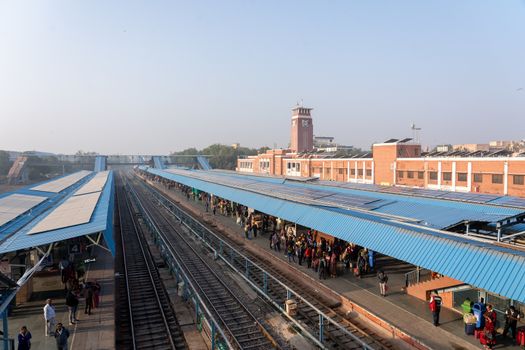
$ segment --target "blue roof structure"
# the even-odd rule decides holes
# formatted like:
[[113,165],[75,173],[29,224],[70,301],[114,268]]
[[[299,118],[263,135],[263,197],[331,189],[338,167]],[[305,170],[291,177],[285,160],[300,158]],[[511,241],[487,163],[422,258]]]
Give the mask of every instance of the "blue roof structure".
[[[213,172],[159,170],[145,167],[139,167],[152,174],[184,184],[248,206],[255,209],[332,235],[338,238],[364,246],[381,253],[443,274],[483,289],[520,301],[525,303],[525,251],[499,245],[477,238],[439,230],[418,221],[419,216],[410,222],[410,217],[398,218],[389,214],[418,215],[418,205],[426,204],[430,207],[421,207],[425,219],[443,225],[439,216],[468,210],[473,204],[455,202],[447,205],[442,201],[441,206],[435,205],[427,198],[413,199],[404,205],[396,204],[400,208],[396,211],[378,213],[377,209],[384,208],[395,203],[384,202],[384,206],[372,209],[364,207],[372,202],[346,208],[316,204],[316,200],[311,198],[322,194],[314,192],[316,188],[304,185],[312,191],[302,192],[303,198],[279,196],[274,193],[255,192],[247,188],[255,186],[262,182],[258,177],[246,177],[231,175],[218,175]],[[523,214],[519,209],[489,206],[490,211],[486,208],[472,207],[469,213],[481,213],[477,219],[490,219]],[[397,196],[390,194],[383,194],[375,200],[393,201]],[[427,212],[434,209],[439,214]],[[454,220],[460,217],[459,213]]]
[[95,161],[94,171],[97,172],[99,172],[107,170],[107,156],[102,156],[98,155],[100,156],[96,156]]
[[[81,186],[91,179],[95,173],[83,179],[67,189],[58,194],[45,192],[32,191],[27,188],[14,192],[35,195],[44,195],[50,198],[30,211],[15,220],[0,227],[0,254],[18,250],[31,248],[65,240],[95,233],[103,232],[106,244],[114,256],[115,250],[115,246],[113,236],[113,204],[114,206],[113,172],[110,172],[108,179],[103,189],[100,197],[88,223],[31,235],[27,234],[34,226],[68,198]],[[2,196],[12,194],[11,193],[3,194]]]
[[[430,228],[443,229],[465,222],[479,222],[496,223],[517,215],[525,215],[525,208],[517,208],[500,205],[489,205],[477,203],[451,200],[439,200],[432,198],[362,190],[332,186],[330,187],[303,182],[275,178],[241,175],[236,173],[192,171],[192,176],[231,186],[241,186],[245,189],[259,193],[269,194],[281,198],[314,205],[331,206],[343,209],[361,209],[380,216],[389,216],[414,222]],[[178,171],[169,169],[168,172],[178,173]]]

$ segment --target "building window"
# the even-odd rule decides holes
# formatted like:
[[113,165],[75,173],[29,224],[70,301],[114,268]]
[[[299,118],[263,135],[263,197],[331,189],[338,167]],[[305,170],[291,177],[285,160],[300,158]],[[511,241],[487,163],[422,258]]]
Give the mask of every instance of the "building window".
[[404,171],[398,171],[398,174],[397,174],[400,179],[404,177]]
[[371,177],[372,176],[372,172],[371,169],[366,169],[366,175],[367,177]]
[[443,172],[443,181],[451,181],[451,172]]
[[356,175],[354,174],[356,173],[354,168],[353,167],[350,171],[351,176],[352,175]]
[[430,172],[429,173],[429,179],[432,180],[437,180],[437,172],[433,171],[432,171]]
[[516,185],[524,185],[524,175],[513,175],[513,184]]
[[424,171],[418,171],[418,179],[424,179]]
[[270,161],[268,160],[260,160],[259,165],[261,171],[268,171],[270,167]]
[[412,171],[407,171],[407,178],[412,179],[414,178],[414,172]]
[[493,174],[492,177],[492,183],[495,184],[502,184],[503,182],[503,175],[499,174]]
[[339,168],[338,171],[340,175],[343,175],[345,173],[345,169],[341,168]]
[[457,181],[463,182],[467,181],[467,173],[458,173],[457,176]]
[[363,174],[363,169],[358,169],[358,176],[362,176]]
[[476,182],[480,183],[483,182],[483,174],[479,173],[475,173],[473,176],[473,181]]

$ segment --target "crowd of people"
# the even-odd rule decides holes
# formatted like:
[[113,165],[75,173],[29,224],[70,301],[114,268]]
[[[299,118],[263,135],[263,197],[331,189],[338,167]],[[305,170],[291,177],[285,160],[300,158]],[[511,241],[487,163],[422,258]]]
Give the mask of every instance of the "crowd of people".
[[[471,317],[476,321],[474,333],[475,337],[479,339],[481,345],[486,349],[493,349],[497,342],[498,337],[497,330],[498,321],[496,312],[492,304],[486,304],[484,298],[480,298],[479,302],[475,303],[468,298],[461,305],[464,314]],[[510,329],[510,331],[514,346],[516,345],[517,333],[517,325],[522,315],[516,307],[511,304],[506,310],[504,315],[505,319],[505,323],[501,335],[501,340],[506,339]],[[437,291],[432,291],[429,306],[432,313],[434,326],[439,326],[439,315],[441,310],[442,300]]]
[[[214,215],[220,215],[233,218],[239,226],[243,228],[245,239],[251,239],[268,233],[269,247],[278,252],[283,252],[290,263],[297,263],[315,271],[320,279],[334,278],[351,270],[358,279],[364,275],[376,273],[375,268],[375,253],[363,247],[335,238],[328,240],[320,235],[316,230],[305,230],[298,232],[296,226],[284,222],[275,217],[261,213],[251,212],[248,207],[195,189],[182,184],[169,181],[164,183],[168,189],[176,189],[182,192],[186,199],[203,202],[206,212],[210,212]],[[378,271],[377,276],[381,296],[386,296],[388,276],[382,271]]]
[[[295,225],[286,224],[277,218],[272,216],[254,212],[250,212],[248,207],[209,194],[178,183],[168,182],[164,184],[170,189],[177,189],[183,193],[187,200],[203,201],[206,212],[210,212],[214,215],[220,215],[234,218],[239,226],[243,228],[245,238],[249,240],[263,234],[268,234],[269,247],[277,252],[283,252],[290,263],[297,263],[315,271],[320,279],[334,278],[351,270],[358,279],[365,275],[375,273],[375,253],[363,247],[335,238],[330,241],[320,236],[316,230],[307,230],[299,233]],[[380,294],[386,297],[388,277],[384,271],[378,271],[377,275]]]
[[[375,253],[363,247],[335,238],[328,240],[315,230],[304,230],[298,233],[297,226],[290,224],[286,225],[283,221],[271,216],[251,211],[245,206],[199,191],[178,183],[169,182],[165,184],[170,188],[176,187],[185,194],[187,200],[203,201],[206,212],[210,211],[214,215],[232,216],[244,231],[244,238],[249,239],[255,238],[259,235],[268,234],[269,248],[285,255],[290,263],[297,263],[315,271],[319,279],[334,278],[351,270],[357,278],[376,273]],[[478,330],[480,341],[486,349],[492,349],[496,342],[496,313],[490,303],[483,312],[483,328]],[[505,324],[501,336],[506,337],[510,330],[512,338],[516,340],[516,327],[521,314],[512,306],[507,309],[505,316]],[[442,303],[442,299],[435,290],[431,294],[429,305],[432,314],[433,324],[439,326],[439,319]],[[380,295],[386,296],[388,289],[388,276],[383,270],[379,269],[376,275],[378,281]],[[433,273],[432,278],[440,277],[437,273]]]
[[[70,327],[78,322],[77,315],[77,311],[81,300],[84,300],[84,314],[91,315],[93,309],[98,307],[100,299],[100,295],[101,285],[96,281],[86,281],[83,279],[84,275],[84,271],[80,264],[75,264],[64,256],[58,264],[65,293],[65,304],[68,309],[68,319]],[[45,324],[44,328],[46,337],[54,336],[58,350],[67,350],[68,346],[69,330],[61,323],[57,321],[56,307],[52,299],[47,299],[43,309],[43,315]],[[18,335],[18,350],[30,350],[32,335],[26,326],[22,326]]]

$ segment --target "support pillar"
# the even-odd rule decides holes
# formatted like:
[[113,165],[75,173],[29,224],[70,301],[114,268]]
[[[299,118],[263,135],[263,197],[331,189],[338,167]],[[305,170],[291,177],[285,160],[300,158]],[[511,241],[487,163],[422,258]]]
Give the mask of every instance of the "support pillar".
[[2,312],[3,330],[3,348],[7,350],[8,348],[9,350],[9,346],[8,335],[9,337],[8,328],[8,308],[7,308]]
[[324,318],[322,314],[319,314],[319,342],[322,343],[324,342]]
[[214,322],[212,320],[211,325],[211,350],[215,350],[216,348],[216,326]]

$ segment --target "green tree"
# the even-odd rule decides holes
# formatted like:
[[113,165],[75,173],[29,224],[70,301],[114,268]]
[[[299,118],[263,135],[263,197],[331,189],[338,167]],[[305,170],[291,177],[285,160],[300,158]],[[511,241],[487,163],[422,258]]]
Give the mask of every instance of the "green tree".
[[234,170],[237,164],[237,158],[241,156],[255,155],[259,152],[257,150],[245,147],[239,147],[235,148],[227,145],[217,144],[213,144],[201,150],[197,150],[196,148],[191,148],[178,152],[173,152],[171,155],[175,163],[180,164],[194,164],[194,159],[187,157],[177,157],[177,155],[204,155],[208,156],[209,162],[213,168],[229,170]]

